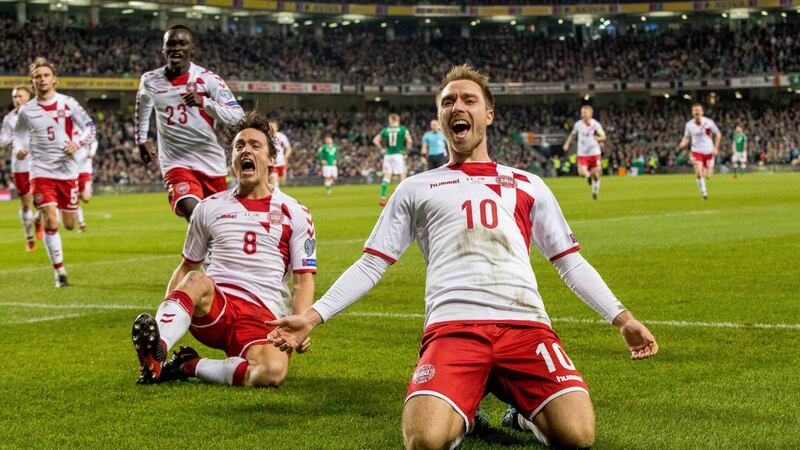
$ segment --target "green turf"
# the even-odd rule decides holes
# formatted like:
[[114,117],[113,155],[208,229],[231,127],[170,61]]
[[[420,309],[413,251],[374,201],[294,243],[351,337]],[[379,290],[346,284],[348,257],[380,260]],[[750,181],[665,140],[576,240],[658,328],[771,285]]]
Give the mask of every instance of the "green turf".
[[[245,390],[188,382],[159,386],[136,386],[137,364],[130,342],[130,325],[139,310],[155,311],[179,256],[186,224],[169,213],[164,194],[96,197],[87,208],[88,234],[63,233],[66,262],[72,287],[56,291],[42,246],[26,255],[15,202],[0,204],[0,447],[297,448],[397,448],[401,446],[400,417],[405,389],[416,358],[422,318],[341,316],[315,332],[313,351],[293,358],[288,379],[282,389]],[[598,319],[558,278],[553,268],[537,253],[533,258],[542,296],[567,351],[589,383],[597,415],[597,448],[800,448],[800,375],[800,328],[758,329],[746,324],[800,324],[800,174],[750,174],[739,180],[717,175],[709,184],[710,201],[702,202],[690,175],[603,179],[601,201],[591,202],[587,184],[576,178],[548,180],[589,259],[620,298],[640,319],[656,321],[729,322],[746,326],[735,328],[650,324],[662,350],[655,359],[632,363],[617,332],[609,325],[556,320],[560,318]],[[319,245],[318,296],[355,260],[379,212],[377,186],[340,186],[329,199],[321,188],[286,189],[311,209],[316,223]],[[424,269],[420,252],[413,246],[367,297],[349,310],[412,313],[423,312]],[[534,446],[531,435],[497,430],[484,439],[468,438],[461,447],[469,449]],[[491,397],[483,405],[496,427],[504,407]],[[68,305],[142,305],[139,309],[81,308]],[[203,354],[219,358],[223,353],[202,348],[188,335],[182,342],[197,345]]]

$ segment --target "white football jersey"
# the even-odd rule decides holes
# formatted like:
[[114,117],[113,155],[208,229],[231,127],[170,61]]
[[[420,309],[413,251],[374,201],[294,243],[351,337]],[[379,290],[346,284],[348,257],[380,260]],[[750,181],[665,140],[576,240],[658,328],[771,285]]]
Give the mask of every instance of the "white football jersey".
[[14,148],[27,148],[30,159],[30,179],[39,177],[64,180],[76,179],[78,175],[78,164],[75,153],[67,155],[63,152],[69,139],[75,142],[79,148],[90,143],[95,135],[95,127],[89,115],[74,98],[58,93],[48,101],[41,101],[36,97],[21,108],[14,134]]
[[29,172],[31,158],[29,156],[19,161],[16,156],[19,149],[27,149],[30,137],[27,131],[23,132],[19,140],[21,147],[13,146],[14,131],[19,115],[19,111],[15,109],[10,112],[4,117],[2,125],[0,129],[0,146],[12,145],[11,164],[12,173],[24,173]]
[[285,150],[290,146],[289,138],[282,132],[278,131],[275,135],[277,155],[276,158],[275,166],[286,166]]
[[604,134],[601,124],[596,120],[592,118],[588,126],[582,119],[575,123],[573,130],[573,133],[577,134],[577,156],[596,156],[601,154],[600,146],[596,136]]
[[473,162],[460,165],[445,166],[410,177],[401,183],[386,206],[364,248],[365,253],[376,255],[392,263],[416,240],[427,264],[425,326],[438,322],[488,320],[536,321],[549,324],[530,260],[530,244],[532,239],[539,251],[552,261],[580,249],[552,193],[541,178],[524,171],[488,162]]
[[[155,109],[158,140],[158,153],[162,174],[166,174],[172,168],[184,168],[199,171],[211,176],[227,176],[226,154],[218,142],[215,132],[216,121],[228,124],[236,123],[243,118],[244,113],[231,91],[220,77],[201,67],[191,63],[188,72],[171,81],[167,79],[164,67],[146,73],[141,77],[136,105],[136,144],[146,143],[151,112]],[[196,92],[203,97],[203,107],[187,107],[181,96],[192,91]]]
[[191,262],[202,262],[213,246],[206,273],[223,292],[228,292],[260,306],[267,307],[278,319],[291,313],[291,297],[288,285],[290,273],[316,273],[316,249],[315,232],[311,216],[307,209],[291,197],[279,191],[263,199],[256,200],[241,198],[232,189],[211,196],[201,201],[192,214],[183,251],[184,258]]
[[98,146],[96,135],[89,144],[82,147],[76,152],[75,156],[79,166],[78,171],[80,173],[93,173],[93,158],[96,153]]
[[706,117],[702,117],[699,125],[693,119],[687,122],[685,128],[684,137],[691,138],[691,151],[696,153],[709,154],[713,153],[714,143],[714,135],[719,132],[719,129],[713,120]]

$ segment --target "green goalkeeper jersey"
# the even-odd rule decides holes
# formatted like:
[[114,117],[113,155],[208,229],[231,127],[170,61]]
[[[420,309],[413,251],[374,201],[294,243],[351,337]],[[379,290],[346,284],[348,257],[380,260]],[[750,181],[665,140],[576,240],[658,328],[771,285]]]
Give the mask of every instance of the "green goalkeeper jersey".
[[317,159],[324,161],[324,165],[329,166],[335,166],[338,158],[338,151],[335,144],[330,145],[324,144],[317,150],[316,155]]
[[733,137],[733,141],[735,145],[735,151],[738,152],[742,152],[744,151],[744,147],[747,140],[747,138],[746,134],[742,133],[743,134],[734,134]]
[[386,154],[392,155],[393,154],[403,154],[406,149],[406,138],[408,134],[408,130],[403,126],[387,126],[382,131],[380,135],[387,148]]

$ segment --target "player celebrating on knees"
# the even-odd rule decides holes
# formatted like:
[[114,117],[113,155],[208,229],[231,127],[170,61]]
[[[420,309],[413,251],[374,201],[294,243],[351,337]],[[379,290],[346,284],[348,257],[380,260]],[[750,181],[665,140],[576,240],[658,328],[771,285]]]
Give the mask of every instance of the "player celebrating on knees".
[[600,123],[596,120],[592,118],[593,114],[593,108],[589,105],[584,105],[581,109],[581,120],[575,123],[574,127],[563,146],[564,151],[567,152],[573,137],[577,134],[578,174],[586,178],[592,189],[592,199],[597,200],[600,188],[601,168],[600,161],[601,155],[601,151],[599,142],[606,140],[606,135]]
[[[236,188],[210,196],[200,202],[191,218],[183,250],[183,260],[170,279],[166,298],[159,307],[155,317],[146,313],[139,315],[133,324],[132,339],[141,365],[139,383],[154,383],[197,376],[206,382],[239,386],[278,386],[283,382],[288,370],[289,356],[268,344],[267,336],[271,329],[264,322],[297,311],[306,311],[313,300],[316,261],[314,227],[309,211],[291,197],[272,189],[268,182],[275,156],[274,135],[266,118],[249,112],[241,122],[231,127],[232,143],[232,168],[237,180]],[[183,347],[166,363],[167,351],[188,331],[203,344],[225,351],[228,358],[222,361],[202,358],[190,347]],[[204,272],[197,270],[213,245],[209,266]],[[290,297],[288,285],[291,270],[295,293]],[[296,349],[303,353],[311,341],[306,341]]]
[[[93,159],[97,151],[98,146],[98,142],[95,137],[91,143],[82,147],[76,154],[76,159],[78,160],[79,168],[78,186],[79,190],[79,199],[84,203],[89,203],[93,193]],[[86,225],[84,217],[84,213],[82,208],[79,204],[77,212],[77,217],[80,234],[86,232]]]
[[151,112],[155,109],[158,140],[158,157],[163,177],[169,192],[169,201],[174,212],[188,221],[198,202],[207,196],[227,189],[226,177],[227,169],[225,153],[217,141],[215,130],[217,120],[230,125],[243,118],[243,112],[231,91],[220,77],[190,61],[195,46],[191,31],[183,25],[176,25],[169,28],[164,35],[162,53],[166,61],[166,66],[146,73],[141,77],[136,105],[136,139],[142,160],[148,164],[155,154],[148,148],[147,139]]
[[732,137],[732,142],[731,146],[732,150],[732,158],[731,158],[733,169],[734,178],[737,178],[737,172],[743,176],[746,170],[747,160],[747,146],[748,148],[747,136],[744,132],[742,126],[737,126]]
[[338,150],[336,146],[333,142],[332,136],[326,135],[324,140],[324,144],[316,151],[316,158],[322,162],[322,175],[324,179],[324,185],[326,189],[326,194],[331,195],[334,182],[335,182],[338,176],[337,160],[338,158]]
[[35,250],[33,201],[30,189],[29,167],[31,159],[28,155],[28,149],[29,136],[20,136],[20,143],[23,147],[15,148],[12,144],[14,131],[22,106],[29,102],[31,94],[30,88],[24,85],[18,85],[12,91],[12,100],[14,109],[4,117],[0,131],[0,146],[12,145],[11,157],[11,169],[14,181],[21,204],[19,214],[26,238],[26,250],[30,252]]
[[595,418],[587,387],[550,325],[530,262],[529,249],[531,241],[556,267],[565,283],[596,312],[619,328],[634,360],[655,356],[658,347],[651,333],[624,308],[590,264],[578,253],[579,247],[551,191],[540,178],[524,171],[496,164],[489,159],[486,132],[494,117],[494,100],[486,77],[468,66],[456,66],[443,79],[436,96],[438,115],[450,148],[450,165],[418,174],[401,183],[378,220],[362,255],[307,312],[268,323],[277,327],[270,335],[274,345],[286,350],[300,347],[314,327],[328,320],[367,293],[415,239],[428,264],[426,283],[426,318],[419,359],[409,385],[403,415],[403,434],[406,448],[454,448],[471,427],[481,398],[489,391],[512,405],[542,442],[565,447],[588,447],[594,443]]
[[[75,213],[78,207],[78,162],[75,157],[76,152],[95,138],[95,127],[90,117],[75,99],[56,92],[57,76],[54,64],[44,58],[38,58],[29,66],[36,96],[20,109],[14,133],[14,147],[23,150],[26,145],[31,159],[30,166],[31,187],[35,207],[41,211],[45,231],[44,242],[48,256],[55,270],[55,287],[67,286],[67,275],[64,265],[64,258],[61,238],[58,230],[60,209],[62,223],[66,229],[71,230],[75,227]],[[74,134],[74,128],[81,130]]]
[[288,160],[292,153],[292,147],[288,138],[283,132],[279,131],[279,123],[275,120],[271,120],[270,123],[275,133],[277,155],[273,171],[270,176],[270,183],[277,187],[286,183],[287,168]]
[[387,202],[387,194],[389,185],[392,179],[393,175],[398,175],[401,182],[405,178],[406,174],[405,151],[411,148],[414,140],[406,127],[400,125],[400,117],[396,114],[390,114],[388,119],[389,125],[373,138],[373,142],[381,151],[384,155],[383,162],[383,177],[380,192],[380,205],[385,206]]
[[679,150],[687,147],[691,140],[691,158],[698,188],[704,200],[708,198],[706,180],[711,178],[714,168],[714,158],[718,151],[721,138],[721,132],[713,120],[704,116],[703,105],[696,103],[691,107],[693,119],[686,123],[683,137],[679,144]]

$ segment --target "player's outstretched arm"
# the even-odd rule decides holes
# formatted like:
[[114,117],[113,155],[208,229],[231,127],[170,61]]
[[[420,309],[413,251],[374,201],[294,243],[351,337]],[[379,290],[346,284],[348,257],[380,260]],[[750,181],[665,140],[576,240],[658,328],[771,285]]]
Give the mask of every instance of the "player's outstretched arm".
[[656,354],[658,350],[658,346],[653,336],[646,327],[633,317],[619,301],[596,270],[583,257],[579,252],[575,252],[553,261],[560,276],[565,283],[580,299],[601,316],[619,329],[631,352],[631,358],[635,360],[645,359]]
[[658,345],[653,335],[644,325],[634,318],[632,314],[628,311],[624,311],[615,318],[613,323],[619,330],[625,342],[628,346],[633,360],[640,360],[648,358],[657,354],[658,350]]
[[390,264],[380,257],[365,253],[360,259],[344,272],[323,296],[320,300],[313,304],[311,308],[301,315],[288,316],[274,321],[268,321],[266,325],[277,328],[268,336],[274,345],[283,351],[287,351],[291,349],[299,349],[315,326],[328,320],[364,296],[376,285]]

